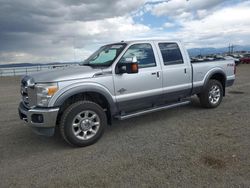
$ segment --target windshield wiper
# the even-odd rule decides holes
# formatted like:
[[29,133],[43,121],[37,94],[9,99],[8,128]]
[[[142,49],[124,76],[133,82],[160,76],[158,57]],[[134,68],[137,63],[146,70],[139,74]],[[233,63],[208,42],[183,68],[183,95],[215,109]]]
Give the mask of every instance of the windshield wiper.
[[100,67],[107,67],[111,65],[109,64],[91,64],[87,63],[85,64],[81,64],[81,66],[89,66],[93,68]]
[[79,64],[81,65],[79,66],[92,66],[89,62],[85,62],[87,63],[83,62]]

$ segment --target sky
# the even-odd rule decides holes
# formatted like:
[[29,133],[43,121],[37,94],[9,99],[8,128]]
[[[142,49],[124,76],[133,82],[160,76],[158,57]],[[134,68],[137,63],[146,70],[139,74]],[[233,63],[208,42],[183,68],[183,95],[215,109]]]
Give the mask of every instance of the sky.
[[42,63],[55,62],[82,61],[102,45],[107,43],[118,42],[123,40],[146,39],[150,38],[171,40],[181,40],[185,44],[187,48],[206,47],[225,47],[230,43],[236,45],[250,45],[250,0],[151,0],[41,0],[0,0],[0,64],[17,63]]

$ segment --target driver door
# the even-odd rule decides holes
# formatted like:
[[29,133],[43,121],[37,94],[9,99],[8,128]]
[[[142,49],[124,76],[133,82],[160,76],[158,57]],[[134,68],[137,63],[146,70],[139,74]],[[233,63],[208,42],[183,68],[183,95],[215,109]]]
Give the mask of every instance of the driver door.
[[126,63],[126,59],[130,59],[136,56],[139,68],[138,73],[128,74],[129,73],[117,74],[113,75],[115,90],[116,100],[118,104],[118,107],[121,112],[129,112],[137,110],[144,109],[148,107],[152,107],[152,105],[156,105],[162,97],[163,93],[162,88],[162,71],[159,62],[158,57],[155,57],[156,51],[154,44],[149,42],[147,43],[137,43],[130,45],[117,64],[122,63]]

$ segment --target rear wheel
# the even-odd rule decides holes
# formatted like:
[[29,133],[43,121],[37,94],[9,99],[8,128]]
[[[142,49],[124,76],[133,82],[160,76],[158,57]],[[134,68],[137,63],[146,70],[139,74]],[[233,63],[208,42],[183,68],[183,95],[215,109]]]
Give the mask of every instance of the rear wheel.
[[214,108],[218,106],[221,102],[223,97],[223,89],[222,85],[219,81],[215,80],[209,80],[209,81],[206,87],[203,92],[199,94],[200,102],[203,107],[210,108]]
[[107,124],[107,120],[106,115],[102,108],[97,104],[93,102],[89,101],[80,101],[73,104],[66,109],[62,116],[61,122],[60,125],[60,131],[63,138],[70,144],[82,147],[83,146],[87,146],[92,144],[99,140],[103,133]]

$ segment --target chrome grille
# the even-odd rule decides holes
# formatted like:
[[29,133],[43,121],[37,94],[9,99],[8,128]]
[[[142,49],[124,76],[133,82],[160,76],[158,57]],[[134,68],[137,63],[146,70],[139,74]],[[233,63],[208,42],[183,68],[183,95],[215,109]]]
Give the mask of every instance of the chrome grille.
[[33,105],[34,101],[31,101],[31,97],[32,98],[30,95],[32,95],[31,91],[34,90],[32,88],[34,85],[33,79],[31,77],[27,76],[26,76],[22,79],[21,84],[21,93],[23,104],[28,107],[31,107],[29,106]]
[[28,91],[26,86],[23,87],[22,85],[21,90],[22,99],[26,106],[27,104],[28,106],[29,102]]

